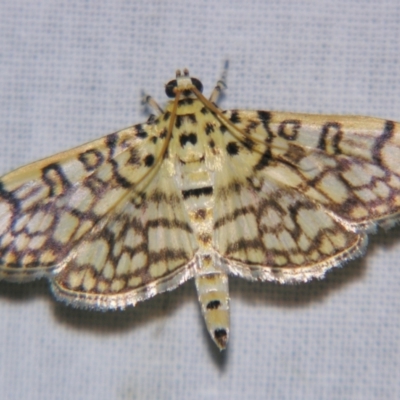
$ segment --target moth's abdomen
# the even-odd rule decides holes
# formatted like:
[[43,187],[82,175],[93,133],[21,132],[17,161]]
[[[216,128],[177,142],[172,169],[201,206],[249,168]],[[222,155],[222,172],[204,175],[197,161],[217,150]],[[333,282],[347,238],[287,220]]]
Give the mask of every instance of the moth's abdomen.
[[195,279],[198,296],[202,312],[209,334],[220,350],[225,350],[229,337],[230,318],[229,313],[228,276],[216,269],[215,260],[212,255],[203,255],[201,258],[201,267]]

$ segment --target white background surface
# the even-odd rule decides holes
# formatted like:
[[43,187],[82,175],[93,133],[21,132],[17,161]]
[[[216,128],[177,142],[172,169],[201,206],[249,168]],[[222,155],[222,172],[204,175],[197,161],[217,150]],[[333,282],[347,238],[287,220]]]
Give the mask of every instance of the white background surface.
[[[229,58],[228,92],[221,107],[324,113],[371,115],[400,121],[400,4],[397,0],[367,1],[348,0],[278,1],[191,1],[50,1],[1,0],[0,5],[0,172],[4,173],[21,165],[147,119],[140,107],[140,89],[144,89],[162,103],[165,99],[163,84],[173,77],[176,68],[188,67],[193,75],[201,79],[208,95],[219,76],[224,58]],[[232,332],[228,350],[221,355],[207,335],[199,311],[193,282],[122,312],[93,312],[73,309],[53,300],[44,280],[22,285],[0,282],[0,399],[301,399],[400,399],[400,228],[373,236],[366,256],[328,274],[325,280],[297,286],[251,283],[235,279],[230,280]]]

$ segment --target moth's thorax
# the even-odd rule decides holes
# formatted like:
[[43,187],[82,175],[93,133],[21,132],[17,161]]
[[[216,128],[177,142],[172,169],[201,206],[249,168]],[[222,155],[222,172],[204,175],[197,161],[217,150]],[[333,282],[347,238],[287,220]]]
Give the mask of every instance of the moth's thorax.
[[[207,170],[215,170],[215,157],[217,153],[215,149],[215,136],[210,134],[215,131],[221,124],[213,113],[205,107],[203,103],[197,99],[186,97],[179,101],[172,130],[172,135],[168,150],[170,159],[178,161],[183,165],[194,163],[199,163],[207,165]],[[173,105],[171,101],[167,106],[165,115],[172,119],[172,111]],[[169,124],[169,119],[166,119],[166,123]]]

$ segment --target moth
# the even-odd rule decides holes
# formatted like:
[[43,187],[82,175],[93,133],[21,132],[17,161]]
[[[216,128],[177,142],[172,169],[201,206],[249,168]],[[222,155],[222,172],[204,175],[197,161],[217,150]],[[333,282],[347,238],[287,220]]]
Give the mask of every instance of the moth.
[[194,277],[201,309],[208,331],[219,349],[225,349],[229,336],[229,309],[228,274],[254,281],[275,281],[281,283],[306,282],[313,278],[322,278],[326,271],[362,254],[367,244],[367,234],[375,231],[377,226],[390,227],[399,219],[400,201],[400,125],[392,121],[359,116],[312,115],[282,112],[233,110],[223,111],[216,104],[220,93],[225,87],[225,71],[208,100],[202,93],[202,84],[185,69],[166,85],[166,95],[172,99],[162,109],[149,95],[145,100],[158,112],[145,122],[122,130],[76,148],[25,166],[2,177],[0,183],[0,279],[22,283],[46,276],[56,297],[74,306],[101,309],[123,308],[174,288]]

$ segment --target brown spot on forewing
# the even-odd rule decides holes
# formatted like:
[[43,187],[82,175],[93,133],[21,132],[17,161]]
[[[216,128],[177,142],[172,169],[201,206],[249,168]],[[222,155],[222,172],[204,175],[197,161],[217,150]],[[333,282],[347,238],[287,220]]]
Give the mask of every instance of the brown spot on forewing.
[[292,143],[289,143],[287,152],[285,154],[285,158],[289,160],[290,164],[295,166],[299,164],[302,159],[307,156],[306,152],[303,147],[297,145]]

